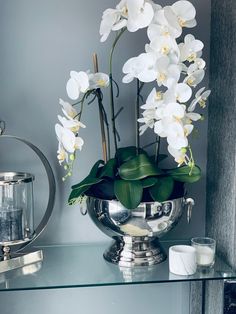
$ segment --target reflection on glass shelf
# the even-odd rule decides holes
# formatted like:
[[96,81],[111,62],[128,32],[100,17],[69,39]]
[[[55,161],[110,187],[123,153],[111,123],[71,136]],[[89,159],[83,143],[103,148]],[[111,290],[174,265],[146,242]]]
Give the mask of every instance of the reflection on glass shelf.
[[[109,243],[103,244],[74,245],[58,246],[50,246],[40,247],[43,251],[44,255],[44,259],[37,271],[28,272],[20,271],[5,273],[0,280],[0,291],[21,290],[46,289],[61,288],[86,287],[116,285],[133,284],[158,283],[184,281],[207,280],[215,280],[236,278],[236,273],[227,265],[223,261],[217,257],[215,267],[204,273],[199,272],[191,276],[179,276],[169,273],[168,260],[158,265],[146,267],[123,268],[106,262],[103,258],[103,254]],[[186,243],[186,241],[175,241],[173,242],[162,242],[163,246],[168,253],[169,246]]]

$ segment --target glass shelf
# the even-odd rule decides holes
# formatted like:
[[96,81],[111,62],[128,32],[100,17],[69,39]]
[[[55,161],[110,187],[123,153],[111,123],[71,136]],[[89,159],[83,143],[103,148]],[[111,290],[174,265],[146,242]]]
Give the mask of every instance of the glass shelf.
[[[106,262],[103,258],[103,253],[110,243],[104,243],[102,244],[73,245],[55,246],[34,247],[34,249],[43,249],[44,258],[42,263],[33,264],[24,268],[0,274],[0,291],[26,290],[45,289],[71,288],[105,286],[135,284],[159,283],[182,282],[186,281],[211,280],[236,279],[236,273],[217,256],[215,266],[207,273],[198,272],[192,276],[179,276],[169,273],[168,260],[160,264],[149,267],[145,267],[123,268]],[[168,253],[169,246],[189,243],[185,241],[175,241],[173,242],[162,242],[163,246]]]

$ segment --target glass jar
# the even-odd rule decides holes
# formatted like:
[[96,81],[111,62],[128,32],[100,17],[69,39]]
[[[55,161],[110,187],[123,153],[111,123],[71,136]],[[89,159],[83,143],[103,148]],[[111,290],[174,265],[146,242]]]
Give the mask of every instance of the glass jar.
[[24,242],[28,241],[33,237],[34,231],[34,217],[33,190],[33,186],[34,176],[30,174],[26,173],[4,172],[0,174],[0,245],[4,246],[7,245],[13,245]]

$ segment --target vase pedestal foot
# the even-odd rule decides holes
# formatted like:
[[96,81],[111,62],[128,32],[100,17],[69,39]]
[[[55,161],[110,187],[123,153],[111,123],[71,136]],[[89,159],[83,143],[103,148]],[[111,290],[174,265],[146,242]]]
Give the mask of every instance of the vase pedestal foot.
[[143,266],[149,266],[161,263],[167,258],[166,254],[159,242],[158,238],[154,237],[125,237],[116,239],[114,243],[104,252],[104,257],[107,261],[124,267]]

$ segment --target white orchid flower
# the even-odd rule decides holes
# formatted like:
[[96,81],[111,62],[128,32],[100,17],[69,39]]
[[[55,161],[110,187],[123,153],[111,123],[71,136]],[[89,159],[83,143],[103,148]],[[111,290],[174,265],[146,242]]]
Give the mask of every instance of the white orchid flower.
[[154,12],[153,8],[151,4],[145,0],[127,0],[127,6],[128,14],[127,27],[128,31],[133,32],[137,31],[139,29],[147,27],[151,22],[153,18],[154,14]]
[[104,11],[101,23],[100,28],[101,41],[104,42],[108,37],[111,31],[117,31],[127,26],[128,31],[133,32],[137,31],[139,29],[147,27],[151,22],[153,18],[154,14],[154,9],[155,5],[149,0],[122,0],[116,7],[116,9],[108,9]]
[[200,114],[192,112],[187,112],[185,116],[184,120],[186,124],[191,124],[193,120],[195,122],[202,119],[202,116]]
[[174,120],[170,118],[163,118],[155,123],[154,128],[154,132],[161,137],[166,137],[167,139],[168,144],[172,147],[176,149],[180,149],[188,146],[188,141],[186,135],[185,130],[181,122]]
[[176,123],[169,124],[167,137],[167,141],[170,146],[176,149],[180,149],[188,146],[188,140],[186,136],[186,131],[184,127],[178,122],[174,122]]
[[75,148],[76,150],[80,150],[81,151],[84,144],[84,140],[80,137],[76,137],[75,140]]
[[182,31],[178,24],[179,23],[171,25],[166,18],[165,13],[165,8],[161,9],[163,10],[158,10],[155,12],[152,24],[148,26],[148,36],[150,40],[151,41],[155,39],[155,37],[164,36],[175,38],[177,38],[181,35]]
[[122,71],[126,74],[123,78],[123,83],[127,83],[131,82],[134,78],[138,78],[140,81],[145,82],[151,82],[155,80],[156,78],[156,72],[154,68],[155,62],[156,62],[156,58],[154,54],[150,53],[143,53],[136,57],[132,58],[127,61],[124,65]]
[[157,92],[155,88],[153,88],[147,99],[145,104],[140,107],[143,109],[145,109],[143,113],[142,112],[143,118],[138,119],[139,124],[140,123],[144,123],[145,124],[140,127],[140,135],[142,135],[148,128],[152,128],[154,127],[155,119],[159,118],[156,115],[156,109],[163,104],[163,93],[161,92]]
[[206,62],[201,58],[197,58],[195,61],[195,65],[196,65],[198,69],[204,69],[206,65]]
[[62,110],[64,114],[68,119],[73,119],[76,115],[77,117],[77,112],[75,108],[69,103],[64,101],[65,100],[59,99],[59,103],[62,107]]
[[175,102],[177,101],[181,103],[185,103],[191,98],[192,94],[192,89],[187,84],[183,83],[179,83],[174,85],[169,89],[167,90],[165,94],[166,102]]
[[196,61],[197,57],[201,55],[201,52],[204,46],[204,45],[200,40],[196,40],[194,36],[190,34],[189,34],[185,36],[184,43],[180,43],[179,45],[180,53],[180,58],[182,62],[186,61],[192,62]]
[[184,74],[188,74],[188,75],[192,73],[197,71],[198,70],[204,70],[205,68],[206,63],[202,58],[198,58],[193,62],[195,63],[190,64],[190,66],[188,67],[182,63],[181,62],[182,70],[182,71]]
[[163,117],[166,118],[171,118],[175,121],[179,121],[184,117],[186,109],[186,106],[178,104],[179,103],[168,103],[164,108],[163,113]]
[[145,104],[141,106],[141,109],[145,109],[143,113],[142,112],[143,118],[138,119],[139,124],[140,123],[144,123],[145,124],[140,127],[140,135],[141,135],[149,128],[153,128],[154,126],[155,121],[158,117],[156,115],[156,109],[161,106],[164,102],[164,95],[161,91],[157,92],[156,89],[157,88],[153,88],[147,99]]
[[202,69],[194,71],[193,71],[194,69],[189,67],[188,72],[187,71],[188,76],[184,79],[184,83],[186,83],[191,87],[196,87],[203,79],[205,75],[205,71]]
[[192,3],[188,2],[190,1],[181,0],[176,2],[171,6],[171,8],[176,16],[179,24],[181,27],[185,27],[190,28],[195,27],[197,24],[195,18],[196,14],[196,10]]
[[152,128],[154,127],[155,119],[154,121],[155,113],[155,109],[147,109],[142,113],[143,117],[138,119],[139,124],[140,123],[145,123],[140,127],[139,132],[140,130],[140,135],[144,135],[143,134],[148,128]]
[[58,114],[58,118],[61,123],[62,124],[64,128],[66,128],[70,130],[74,133],[77,133],[78,132],[80,128],[86,128],[86,126],[82,123],[76,119],[69,119],[69,120],[64,117],[62,117],[59,115]]
[[186,154],[186,149],[184,148],[180,149],[176,149],[172,147],[169,144],[168,146],[168,152],[174,157],[176,162],[178,163],[178,167],[179,167],[183,164],[188,164],[189,159],[187,155]]
[[180,53],[179,48],[176,42],[176,40],[171,37],[163,36],[161,36],[156,38],[151,41],[149,47],[147,44],[146,49],[150,49],[156,53],[157,57],[166,56],[168,56],[170,59],[171,63],[177,64],[179,63]]
[[60,142],[58,143],[57,158],[58,160],[60,165],[62,165],[63,162],[67,162],[68,164],[68,154],[65,150],[62,144]]
[[206,106],[206,102],[211,93],[210,89],[205,91],[205,87],[203,87],[196,93],[195,98],[191,103],[188,109],[189,112],[191,112],[195,110],[197,104],[198,104],[203,108],[207,107]]
[[162,104],[163,104],[164,100],[164,95],[163,93],[159,91],[158,93],[156,90],[156,88],[153,88],[151,92],[147,98],[146,103],[140,107],[142,108],[140,109],[155,109]]
[[55,125],[55,130],[59,143],[61,143],[63,147],[68,153],[72,153],[72,155],[75,151],[75,150],[79,149],[81,150],[84,143],[83,139],[79,137],[76,137],[74,133],[70,130],[58,124]]
[[88,75],[89,77],[89,89],[94,89],[101,88],[109,86],[109,76],[107,74],[98,72],[99,73],[92,73]]
[[179,149],[188,145],[188,141],[186,136],[186,131],[182,122],[183,117],[184,118],[186,110],[186,106],[175,103],[169,103],[161,108],[157,108],[156,114],[159,119],[155,124],[154,128],[154,132],[161,137],[167,137],[167,141],[169,145],[170,145],[174,148]]
[[71,77],[67,83],[67,84],[66,88],[68,96],[73,100],[75,100],[79,98],[81,92],[84,93],[88,90],[89,86],[89,78],[87,73],[82,71],[81,72],[71,71],[70,74]]
[[[119,22],[121,17],[121,13],[119,10],[115,9],[110,9],[110,8],[106,10],[105,10],[103,14],[102,19],[100,26],[100,35],[102,36],[100,40],[102,42],[106,41],[106,40],[108,37],[114,26]],[[124,26],[120,25],[120,29],[121,28]]]
[[177,83],[179,80],[181,72],[181,68],[177,65],[173,64],[170,64],[170,60],[167,56],[163,56],[156,61],[155,69],[157,73],[156,78],[157,83],[159,87],[163,85],[167,87],[171,87],[172,85]]

